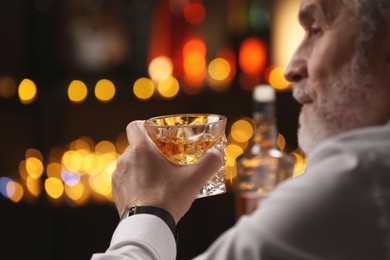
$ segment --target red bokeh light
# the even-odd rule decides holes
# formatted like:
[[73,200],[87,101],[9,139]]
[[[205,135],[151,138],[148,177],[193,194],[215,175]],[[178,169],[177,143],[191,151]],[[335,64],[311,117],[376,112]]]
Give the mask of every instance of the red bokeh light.
[[188,3],[184,8],[184,17],[187,22],[191,24],[199,24],[204,21],[206,13],[205,9],[202,3],[198,2],[190,2],[192,3]]

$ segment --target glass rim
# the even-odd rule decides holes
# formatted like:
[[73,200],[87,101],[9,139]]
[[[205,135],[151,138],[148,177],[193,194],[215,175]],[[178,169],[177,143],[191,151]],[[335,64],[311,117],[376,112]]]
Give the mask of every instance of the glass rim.
[[[145,121],[145,125],[153,127],[176,127],[181,128],[190,127],[205,126],[217,124],[219,123],[227,120],[227,117],[223,115],[210,113],[179,113],[177,114],[171,114],[152,117],[146,120]],[[165,118],[174,117],[181,117],[179,116],[188,117],[192,117],[205,116],[203,117],[213,116],[218,118],[218,121],[205,123],[201,124],[181,125],[160,125],[155,123],[154,120]]]

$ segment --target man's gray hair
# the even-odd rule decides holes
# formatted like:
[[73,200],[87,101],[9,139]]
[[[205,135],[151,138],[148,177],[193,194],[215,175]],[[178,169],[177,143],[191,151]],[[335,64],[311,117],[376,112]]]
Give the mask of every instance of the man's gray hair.
[[390,8],[390,0],[342,0],[345,6],[354,12],[356,16],[359,20],[362,26],[364,26],[363,30],[368,30],[368,33],[372,33],[372,32],[377,30],[384,18],[385,14]]
[[352,70],[356,73],[360,73],[368,68],[367,60],[371,47],[373,43],[373,38],[379,29],[383,22],[386,14],[390,9],[390,0],[342,0],[343,4],[355,14],[351,19],[355,19],[359,27],[361,33],[357,40],[356,40],[358,51],[357,55],[355,55],[355,59],[353,62]]

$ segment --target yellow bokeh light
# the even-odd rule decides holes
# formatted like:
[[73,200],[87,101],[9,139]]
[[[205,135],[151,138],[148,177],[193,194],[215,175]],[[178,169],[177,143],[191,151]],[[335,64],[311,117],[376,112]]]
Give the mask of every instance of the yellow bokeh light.
[[98,155],[97,160],[97,162],[100,172],[104,172],[107,165],[109,163],[112,161],[116,161],[117,157],[118,156],[114,153],[104,153],[106,154],[102,154]]
[[173,69],[173,65],[171,60],[167,57],[163,56],[160,56],[155,58],[151,61],[149,65],[148,70],[150,76],[153,81],[157,82],[169,76],[172,76]]
[[33,178],[29,177],[28,177],[26,181],[26,185],[28,190],[33,196],[38,197],[42,190],[42,184],[41,180],[37,180]]
[[79,172],[82,166],[83,158],[82,154],[78,152],[74,151],[68,151],[64,153],[62,159],[62,165],[66,170],[70,172],[75,173]]
[[24,194],[24,191],[22,185],[17,182],[11,180],[11,181],[8,182],[6,186],[6,193],[9,199],[14,202],[16,203],[19,202],[22,198]]
[[161,80],[158,84],[158,90],[161,96],[168,99],[171,98],[175,97],[178,94],[179,90],[179,84],[176,78],[175,78],[171,76]]
[[[88,185],[81,183],[76,184],[81,186],[77,187],[73,186],[74,187],[69,187],[65,186],[65,192],[70,199],[72,200],[72,204],[70,205],[74,206],[74,205],[78,206],[86,204],[92,196],[91,195],[91,191]],[[81,193],[81,197],[80,195]]]
[[95,152],[99,154],[110,153],[115,153],[116,151],[115,145],[109,141],[104,140],[96,144],[95,148]]
[[112,81],[111,81],[107,79],[101,79],[96,83],[95,90],[95,95],[98,100],[102,102],[108,102],[112,100],[115,95],[115,87]]
[[138,78],[140,79],[136,80],[133,86],[133,92],[136,97],[141,100],[146,100],[152,97],[154,93],[155,89],[153,81],[147,78]]
[[49,177],[51,178],[46,179],[44,185],[46,193],[52,198],[57,199],[61,197],[64,191],[64,186],[61,180],[53,177]]
[[226,60],[221,58],[217,58],[213,60],[212,60],[209,65],[208,68],[208,72],[211,78],[212,78],[215,80],[221,81],[226,80],[229,76],[231,72],[231,70],[229,62]]
[[74,201],[76,201],[80,199],[84,195],[85,189],[84,185],[80,182],[72,186],[66,185],[65,186],[65,193],[68,197]]
[[285,79],[284,74],[285,69],[282,67],[275,67],[270,71],[269,78],[269,83],[276,89],[280,90],[284,90],[288,88],[291,84],[290,82]]
[[83,171],[92,176],[97,175],[101,170],[99,167],[98,161],[98,157],[96,154],[92,153],[91,153],[84,157],[83,164]]
[[23,79],[19,85],[18,92],[19,98],[21,102],[21,103],[26,104],[33,102],[36,97],[37,92],[37,88],[35,84],[32,80],[28,79]]
[[70,101],[75,103],[79,103],[85,100],[87,96],[88,92],[88,91],[87,87],[85,83],[79,80],[74,80],[69,84],[68,91],[68,97]]
[[80,150],[90,152],[91,150],[91,143],[89,142],[84,138],[81,138],[76,140],[72,142],[71,141],[70,147],[71,149],[76,151]]
[[106,173],[109,177],[110,182],[111,182],[111,178],[112,174],[115,170],[116,169],[116,165],[117,161],[115,160],[113,160],[111,161],[106,164],[105,171]]
[[8,98],[13,96],[16,92],[16,83],[14,79],[8,76],[2,76],[4,77],[0,77],[0,97]]
[[234,144],[230,144],[226,146],[225,152],[227,159],[226,165],[228,166],[232,166],[232,168],[235,164],[235,161],[238,156],[243,153],[243,148],[238,145]]
[[228,144],[226,147],[225,152],[227,161],[226,159],[226,163],[225,165],[226,173],[226,179],[229,180],[233,180],[233,178],[237,175],[236,164],[236,159],[239,155],[243,153],[244,149],[240,146],[236,144]]
[[254,129],[253,130],[253,125],[248,120],[244,119],[240,119],[233,124],[231,128],[231,135],[234,140],[238,142],[246,142],[252,137]]
[[106,178],[103,174],[99,174],[99,175],[94,176],[89,179],[89,183],[91,187],[94,192],[104,196],[106,197],[110,195],[111,193],[111,187],[109,183],[107,183]]
[[33,157],[29,157],[28,159],[27,157],[25,164],[26,170],[29,176],[35,179],[36,179],[40,178],[43,173],[44,169],[43,163],[37,158]]

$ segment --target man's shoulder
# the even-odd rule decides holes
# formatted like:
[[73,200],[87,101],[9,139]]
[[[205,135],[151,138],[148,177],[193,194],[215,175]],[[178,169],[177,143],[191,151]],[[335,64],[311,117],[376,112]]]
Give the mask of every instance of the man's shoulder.
[[361,166],[375,165],[376,164],[389,161],[390,155],[390,121],[388,124],[381,126],[366,127],[349,131],[328,139],[319,145],[309,156],[309,167],[313,164],[317,164],[338,157],[341,164],[354,160]]

